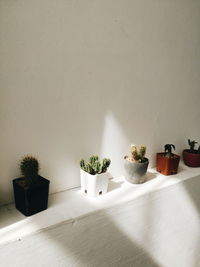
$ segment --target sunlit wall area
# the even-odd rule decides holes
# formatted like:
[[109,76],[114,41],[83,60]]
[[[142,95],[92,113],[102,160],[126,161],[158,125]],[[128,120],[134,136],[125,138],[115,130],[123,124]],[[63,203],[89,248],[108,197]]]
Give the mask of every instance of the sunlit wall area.
[[162,150],[164,143],[175,143],[178,154],[187,144],[187,138],[193,138],[200,142],[199,106],[200,92],[200,30],[200,2],[195,0],[167,0],[163,1],[151,0],[68,0],[49,0],[12,1],[0,0],[0,151],[0,204],[12,201],[12,179],[19,175],[18,163],[22,155],[29,153],[39,158],[41,165],[41,174],[51,180],[51,192],[55,192],[79,185],[79,158],[95,154],[112,158],[112,173],[119,176],[123,174],[123,156],[129,152],[129,144],[147,144],[147,155],[150,159],[151,166],[155,166],[155,152]]

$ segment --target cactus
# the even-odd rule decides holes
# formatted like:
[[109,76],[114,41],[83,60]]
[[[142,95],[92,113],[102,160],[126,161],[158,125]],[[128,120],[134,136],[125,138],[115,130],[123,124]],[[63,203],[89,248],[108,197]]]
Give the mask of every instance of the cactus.
[[111,160],[106,158],[104,158],[102,163],[102,167],[101,172],[103,172],[101,173],[106,172],[107,168],[110,166],[111,162]]
[[99,161],[95,161],[93,165],[92,166],[93,169],[95,174],[97,173],[101,173],[101,163]]
[[142,146],[138,148],[134,145],[131,145],[131,155],[130,159],[133,161],[139,162],[143,162],[145,161],[146,147],[144,146]]
[[135,145],[131,145],[131,160],[134,161],[138,161],[139,157],[138,159],[138,154],[137,147]]
[[26,184],[29,186],[31,186],[37,184],[38,180],[38,178],[39,164],[37,159],[31,156],[27,155],[21,160],[20,165],[20,169],[22,174],[25,179]]
[[86,170],[85,171],[93,175],[95,174],[94,168],[93,170],[91,163],[90,165],[90,163],[86,163]]
[[139,150],[139,158],[142,159],[145,157],[146,151],[146,147],[145,146],[141,146]]
[[85,169],[86,165],[85,167],[85,163],[84,159],[81,159],[80,162],[80,167],[83,169]]
[[195,140],[191,141],[192,140],[188,139],[188,143],[190,147],[190,151],[193,152],[195,151],[195,146],[197,143]]
[[84,159],[81,159],[80,161],[80,165],[81,169],[88,173],[92,175],[99,174],[106,172],[111,162],[110,159],[103,158],[102,164],[100,161],[98,156],[91,156],[88,163],[85,163]]
[[176,150],[175,149],[175,145],[171,144],[166,144],[164,147],[165,153],[166,151],[166,156],[170,158],[173,156],[172,149]]
[[100,159],[99,158],[98,156],[93,156],[95,155],[91,156],[89,159],[89,163],[92,165],[96,163],[94,162],[96,162]]

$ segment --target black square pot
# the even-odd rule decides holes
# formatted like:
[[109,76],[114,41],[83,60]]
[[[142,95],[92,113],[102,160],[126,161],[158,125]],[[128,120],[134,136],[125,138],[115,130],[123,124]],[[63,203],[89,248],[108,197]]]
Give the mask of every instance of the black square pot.
[[14,191],[15,205],[16,209],[17,209],[26,216],[30,216],[37,213],[47,209],[48,205],[49,185],[50,181],[40,176],[39,175],[39,180],[38,184],[33,187],[29,188],[25,187],[20,184],[21,183],[19,182],[24,180],[24,178],[17,178],[13,180],[13,187]]

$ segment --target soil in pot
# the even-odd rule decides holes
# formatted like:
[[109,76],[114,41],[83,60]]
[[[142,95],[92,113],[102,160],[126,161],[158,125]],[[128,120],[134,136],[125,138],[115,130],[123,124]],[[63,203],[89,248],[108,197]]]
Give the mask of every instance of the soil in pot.
[[197,150],[194,150],[192,153],[190,149],[186,149],[184,150],[183,151],[183,160],[185,164],[186,165],[190,167],[200,167],[200,152],[199,154]]
[[163,152],[164,153],[157,153],[156,162],[156,167],[157,171],[165,175],[172,175],[177,173],[179,163],[180,159],[180,156],[175,154],[172,154],[172,157],[166,157],[167,153]]

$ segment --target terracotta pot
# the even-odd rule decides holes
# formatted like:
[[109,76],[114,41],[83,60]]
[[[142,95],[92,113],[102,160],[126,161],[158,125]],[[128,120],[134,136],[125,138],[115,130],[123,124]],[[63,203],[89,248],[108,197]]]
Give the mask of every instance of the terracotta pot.
[[192,167],[200,167],[200,154],[196,153],[189,152],[191,151],[189,149],[185,149],[184,151],[183,149],[183,160],[185,164],[186,165]]
[[157,153],[156,162],[156,167],[157,171],[165,175],[172,175],[177,173],[179,163],[180,159],[180,156],[175,154],[172,155],[174,156],[170,158],[165,156],[167,153],[162,152],[164,153]]

